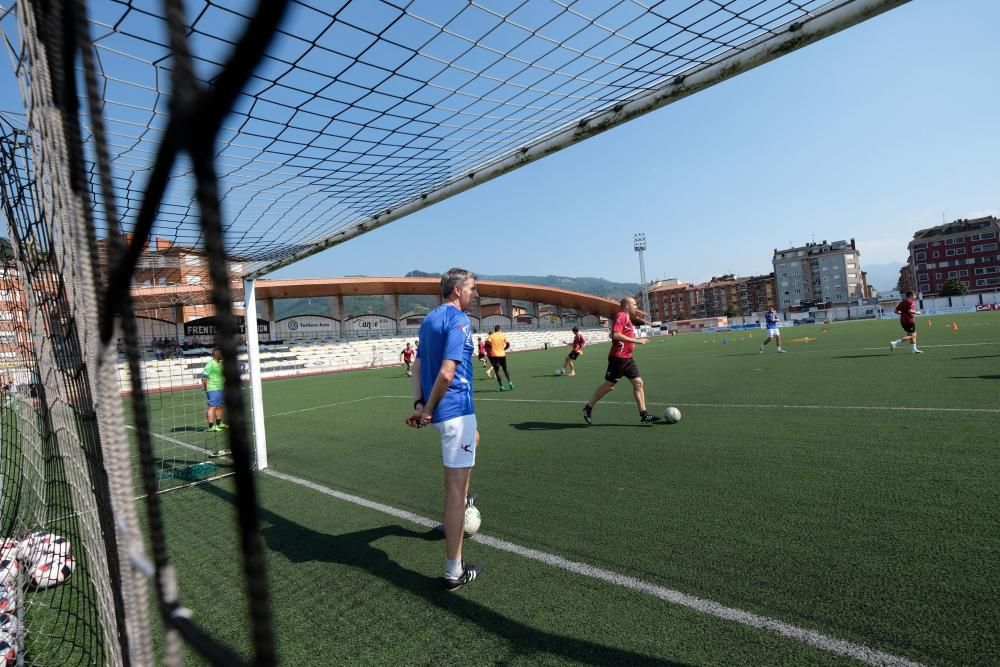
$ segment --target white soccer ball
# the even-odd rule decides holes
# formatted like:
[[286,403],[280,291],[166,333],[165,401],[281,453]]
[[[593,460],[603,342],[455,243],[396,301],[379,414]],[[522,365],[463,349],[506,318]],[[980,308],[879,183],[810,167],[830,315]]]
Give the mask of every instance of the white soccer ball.
[[12,560],[20,558],[22,553],[21,548],[21,542],[18,540],[12,539],[8,539],[0,543],[0,561],[8,560]]
[[481,515],[478,509],[474,506],[470,506],[466,508],[464,518],[464,531],[466,536],[471,536],[477,533],[481,525]]
[[664,414],[665,421],[672,424],[677,423],[681,420],[682,415],[679,409],[675,407],[668,407]]
[[559,376],[563,375],[564,371],[563,369],[558,369],[553,373],[557,376]]
[[0,613],[0,633],[4,633],[16,636],[20,633],[20,630],[18,618],[11,612]]
[[4,632],[0,632],[0,665],[11,665],[15,663],[17,648],[16,638],[12,634]]
[[21,564],[17,559],[0,561],[0,587],[4,587],[16,585],[18,575],[20,570]]
[[53,556],[64,557],[69,556],[71,552],[71,544],[68,539],[53,533],[38,531],[30,535],[25,539],[21,541],[19,558],[29,566]]
[[31,584],[37,589],[45,589],[63,583],[72,574],[75,567],[75,563],[71,556],[61,557],[53,556],[41,562],[31,569]]

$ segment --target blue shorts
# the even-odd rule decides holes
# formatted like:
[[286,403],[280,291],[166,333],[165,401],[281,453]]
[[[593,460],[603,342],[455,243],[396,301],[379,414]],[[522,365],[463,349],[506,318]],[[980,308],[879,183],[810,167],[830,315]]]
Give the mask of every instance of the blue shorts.
[[223,407],[223,390],[211,390],[207,392],[208,407]]

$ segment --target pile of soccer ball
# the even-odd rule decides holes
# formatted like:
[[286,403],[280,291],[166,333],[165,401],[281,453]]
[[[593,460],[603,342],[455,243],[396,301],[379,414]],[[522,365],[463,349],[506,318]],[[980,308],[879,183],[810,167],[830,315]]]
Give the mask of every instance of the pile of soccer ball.
[[0,543],[0,665],[14,664],[16,657],[17,637],[20,631],[17,613],[18,589],[22,568],[26,570],[29,586],[34,590],[41,590],[61,584],[73,573],[75,562],[70,555],[71,545],[69,539],[44,531],[38,531],[21,540],[7,539]]

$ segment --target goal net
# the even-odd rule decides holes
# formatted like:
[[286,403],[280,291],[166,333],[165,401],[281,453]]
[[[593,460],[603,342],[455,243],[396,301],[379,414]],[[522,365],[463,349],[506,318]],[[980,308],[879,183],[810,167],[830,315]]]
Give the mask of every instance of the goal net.
[[[254,662],[271,665],[276,659],[253,472],[267,466],[253,280],[896,7],[906,0],[684,0],[648,3],[632,1],[374,0],[102,0],[0,0],[0,39],[14,67],[2,75],[0,112],[0,200],[10,239],[0,247],[0,390],[0,508],[4,553],[0,555],[0,656],[37,664],[151,664],[161,628],[163,660],[179,665],[186,645],[214,664],[235,664],[244,653],[213,639],[192,619],[170,561],[162,493],[226,475],[231,488]],[[204,376],[221,386],[225,429],[206,403]],[[187,335],[177,325],[196,317],[207,320],[205,336]],[[213,353],[221,357],[221,371],[205,373]]]

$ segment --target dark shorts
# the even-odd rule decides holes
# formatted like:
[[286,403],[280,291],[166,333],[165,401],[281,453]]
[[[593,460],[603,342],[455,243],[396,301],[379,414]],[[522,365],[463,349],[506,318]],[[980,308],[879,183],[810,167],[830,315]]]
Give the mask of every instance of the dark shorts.
[[916,326],[915,322],[910,323],[906,323],[900,322],[901,326],[906,333],[911,334],[916,332]]
[[483,353],[479,353],[478,355],[478,359],[481,360],[482,360],[486,358],[486,355]]
[[489,361],[492,366],[494,370],[501,368],[506,372],[507,371],[506,356],[500,357],[496,357],[490,356]]
[[575,360],[579,357],[580,353],[579,351],[571,351],[568,355],[569,359],[574,360]]
[[609,357],[607,371],[605,377],[606,382],[615,383],[621,378],[624,377],[630,380],[641,377],[633,358],[629,358]]
[[223,407],[223,390],[212,390],[207,392],[208,407]]

